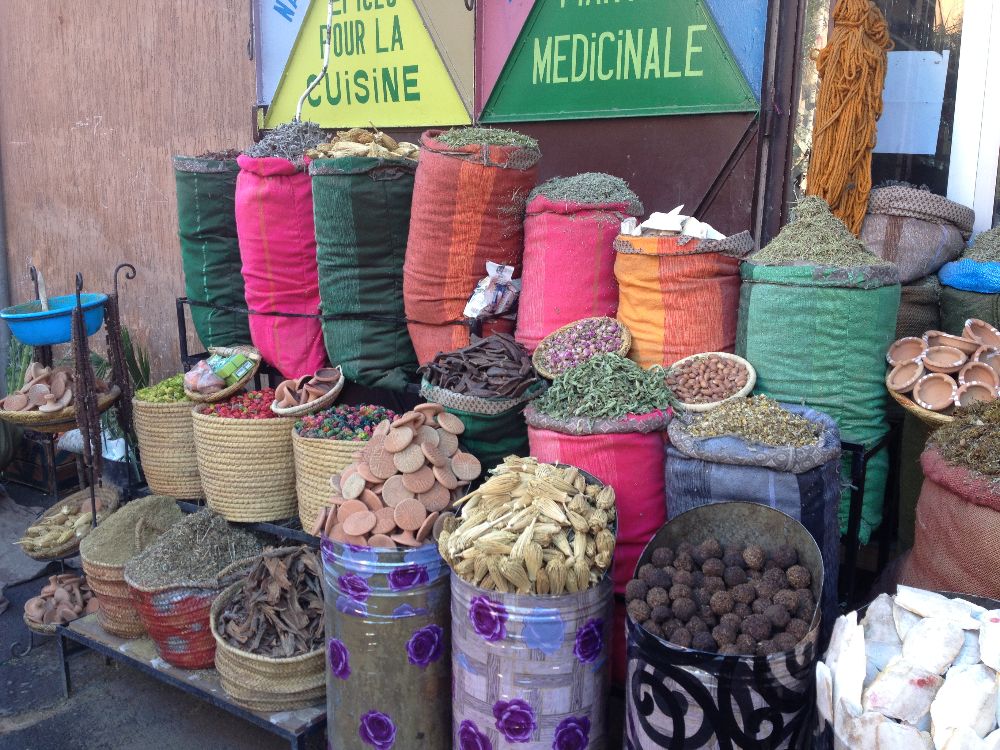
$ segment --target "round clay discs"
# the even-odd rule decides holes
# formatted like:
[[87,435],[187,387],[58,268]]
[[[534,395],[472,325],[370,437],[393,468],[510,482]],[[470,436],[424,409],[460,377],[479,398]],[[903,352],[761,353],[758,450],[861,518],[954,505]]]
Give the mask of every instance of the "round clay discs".
[[418,500],[428,512],[437,512],[445,510],[451,502],[451,496],[449,492],[442,484],[435,482],[432,488],[427,492],[418,494]]
[[454,415],[447,412],[443,412],[437,415],[437,420],[440,428],[454,435],[461,435],[465,430],[465,426],[461,419]]
[[366,485],[366,480],[359,474],[353,474],[343,481],[342,493],[345,498],[350,500],[358,498],[364,490]]
[[[392,428],[397,428],[409,425],[413,425],[418,428],[422,423],[423,417],[418,412],[410,411],[401,416],[391,423]],[[420,424],[416,424],[419,420]]]
[[362,451],[355,451],[352,455],[352,461],[356,462],[365,460],[366,456],[365,451],[361,450]]
[[329,481],[330,487],[334,492],[339,494],[341,491],[341,474],[335,474],[331,476]]
[[445,466],[447,463],[447,456],[441,451],[439,446],[426,440],[420,447],[424,457],[434,466]]
[[480,461],[474,455],[460,451],[455,453],[451,460],[451,467],[453,472],[458,479],[465,481],[470,481],[475,479],[480,475],[482,468]]
[[349,501],[341,496],[335,495],[330,498],[329,503],[334,506],[339,506],[344,504]]
[[428,466],[424,465],[415,472],[403,475],[402,482],[405,488],[414,494],[426,492],[432,488],[435,482],[435,478],[431,470]]
[[438,446],[440,439],[436,429],[428,425],[424,425],[419,429],[418,434],[421,443],[429,443],[434,446]]
[[458,479],[449,466],[434,466],[433,473],[437,481],[447,489],[452,490],[456,489],[459,485]]
[[423,542],[432,532],[434,524],[439,516],[439,512],[432,512],[426,518],[418,531],[416,532],[415,537],[418,542]]
[[394,461],[394,456],[400,454],[394,454],[390,453],[380,446],[377,451],[373,449],[369,463],[369,468],[372,474],[380,480],[385,480],[392,476],[396,473],[396,467]]
[[395,475],[386,480],[383,487],[382,494],[383,501],[390,507],[394,507],[404,500],[414,498],[415,494],[407,489],[404,484],[402,475]]
[[370,491],[380,496],[384,486],[384,482],[380,481],[375,484],[371,484],[368,488]]
[[418,500],[410,499],[404,501],[395,507],[394,512],[394,516],[397,526],[403,530],[414,531],[420,528],[427,514],[425,507]]
[[388,536],[384,534],[373,534],[368,541],[368,546],[375,548],[396,548],[396,543]]
[[414,411],[420,412],[428,417],[432,417],[443,412],[445,408],[439,404],[431,402],[420,404],[414,407]]
[[384,437],[388,435],[390,428],[390,422],[388,419],[384,419],[374,429],[372,434],[372,438],[379,437]]
[[412,531],[403,531],[403,532],[391,535],[390,538],[395,542],[401,545],[409,547],[416,547],[421,545],[416,539]]
[[392,454],[392,458],[395,468],[404,473],[412,473],[424,466],[424,455],[420,446],[411,444],[398,453]]
[[459,442],[457,437],[451,433],[438,428],[439,440],[438,448],[446,457],[450,457],[458,450]]
[[345,534],[345,543],[357,546],[367,546],[367,540],[365,536]]
[[438,514],[433,526],[432,535],[435,541],[437,541],[443,530],[445,522],[449,518],[454,517],[454,514],[450,512],[443,512]]
[[397,528],[394,516],[394,508],[387,507],[375,512],[376,524],[373,529],[373,533],[378,534],[388,534],[394,532]]
[[356,513],[369,511],[366,505],[362,502],[358,500],[349,500],[338,508],[337,515],[338,523],[343,524],[347,518]]
[[345,532],[344,532],[342,524],[338,523],[333,528],[329,535],[330,538],[341,543],[347,543],[348,538]]
[[392,453],[396,453],[404,449],[412,442],[414,435],[414,431],[408,425],[396,428],[391,428],[385,439],[384,445],[385,449]]
[[343,526],[345,533],[351,536],[359,536],[369,533],[376,525],[376,517],[374,513],[370,511],[365,511],[352,514],[345,519]]
[[365,489],[362,493],[359,499],[373,512],[375,512],[385,506],[377,494],[373,490]]
[[372,473],[367,463],[358,463],[356,473],[363,477],[365,481],[371,484],[377,483],[381,480]]

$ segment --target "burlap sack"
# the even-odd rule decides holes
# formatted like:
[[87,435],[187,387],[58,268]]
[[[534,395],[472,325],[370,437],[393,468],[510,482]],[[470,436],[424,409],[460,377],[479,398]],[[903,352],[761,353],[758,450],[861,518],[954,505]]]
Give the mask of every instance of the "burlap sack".
[[975,213],[972,209],[929,191],[903,185],[886,187],[874,189],[870,192],[868,214],[884,214],[911,217],[931,222],[953,224],[966,239],[971,235],[974,225]]
[[901,291],[901,300],[897,320],[896,337],[922,337],[927,330],[940,330],[941,322],[941,286],[936,276],[932,275],[909,284],[903,285]]
[[900,280],[904,284],[937,272],[943,265],[957,258],[965,246],[961,232],[953,224],[942,222],[932,222],[904,216],[869,213],[864,219],[860,238],[871,252],[896,264],[899,268]]

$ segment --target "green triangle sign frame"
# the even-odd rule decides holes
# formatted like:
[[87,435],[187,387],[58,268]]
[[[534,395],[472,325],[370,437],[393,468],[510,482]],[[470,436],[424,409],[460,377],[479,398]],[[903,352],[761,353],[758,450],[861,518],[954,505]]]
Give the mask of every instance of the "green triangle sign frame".
[[484,123],[758,111],[759,102],[703,0],[537,0],[479,119]]

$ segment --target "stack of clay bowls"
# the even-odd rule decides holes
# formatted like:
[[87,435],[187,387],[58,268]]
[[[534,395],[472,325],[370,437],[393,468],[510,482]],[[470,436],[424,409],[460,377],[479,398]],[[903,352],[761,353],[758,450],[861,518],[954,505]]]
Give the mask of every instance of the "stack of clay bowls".
[[1000,331],[982,320],[971,319],[966,322],[962,337],[931,330],[922,337],[905,337],[894,342],[886,355],[891,368],[886,378],[886,387],[899,394],[908,394],[917,405],[930,411],[946,413],[959,406],[966,406],[977,401],[991,401],[1000,396]]

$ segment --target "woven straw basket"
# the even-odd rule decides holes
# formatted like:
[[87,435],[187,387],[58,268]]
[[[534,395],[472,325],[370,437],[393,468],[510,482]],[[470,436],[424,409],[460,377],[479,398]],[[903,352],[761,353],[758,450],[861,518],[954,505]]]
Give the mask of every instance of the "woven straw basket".
[[256,348],[249,346],[242,345],[234,347],[209,347],[209,353],[224,356],[239,353],[246,355],[253,362],[253,368],[238,381],[217,392],[209,394],[203,394],[188,390],[185,385],[185,394],[191,400],[196,402],[213,403],[220,402],[241,391],[256,374],[261,364],[261,356]]
[[83,569],[90,587],[98,601],[98,621],[102,628],[110,634],[126,639],[137,638],[145,634],[146,630],[135,604],[132,593],[124,579],[124,566],[110,566],[82,560]]
[[203,415],[204,405],[193,409],[192,416],[199,471],[207,505],[230,522],[266,522],[286,519],[295,515],[297,506],[292,438],[295,418],[239,419]]
[[[44,413],[36,410],[19,412],[0,410],[0,419],[38,432],[57,433],[69,431],[77,428],[75,401],[74,404],[56,412]],[[99,413],[104,413],[115,403],[121,394],[119,386],[112,386],[109,392],[97,395],[97,408]]]
[[199,499],[204,497],[199,476],[191,413],[194,405],[188,401],[173,403],[154,403],[133,399],[134,426],[137,434],[142,465],[147,482],[153,494],[165,495],[183,499]]
[[238,582],[229,587],[217,597],[211,608],[210,627],[216,642],[215,663],[223,689],[238,704],[254,711],[271,711],[292,710],[321,702],[326,694],[324,650],[320,648],[300,656],[278,659],[252,654],[235,648],[218,635],[217,623],[229,601],[238,593],[244,583]]
[[[550,371],[543,364],[545,353],[552,342],[552,338],[561,332],[587,321],[603,319],[599,316],[591,318],[585,318],[563,326],[547,335],[540,341],[532,356],[532,363],[536,371],[545,378],[553,381],[558,375]],[[624,357],[628,355],[632,342],[631,332],[625,325],[613,318],[608,318],[616,323],[622,335],[622,344],[616,352],[620,356]]]
[[[62,508],[67,505],[80,507],[84,512],[90,511],[90,491],[89,487],[68,495],[42,514],[35,523],[45,518],[54,516],[60,513]],[[59,547],[50,549],[44,554],[35,552],[26,547],[22,546],[22,551],[31,558],[40,561],[54,560],[68,556],[75,552],[79,547],[81,539],[74,535],[65,543]],[[112,486],[95,486],[95,498],[100,501],[105,511],[113,512],[119,507],[119,491]]]
[[329,505],[329,500],[333,494],[330,483],[331,476],[338,473],[353,462],[353,454],[364,447],[364,442],[301,437],[293,429],[292,442],[294,455],[295,487],[298,499],[298,514],[304,531],[310,532],[320,511]]
[[922,407],[912,400],[909,396],[897,392],[890,389],[889,392],[893,399],[908,412],[917,418],[932,430],[944,425],[949,424],[954,421],[954,417],[929,410]]

